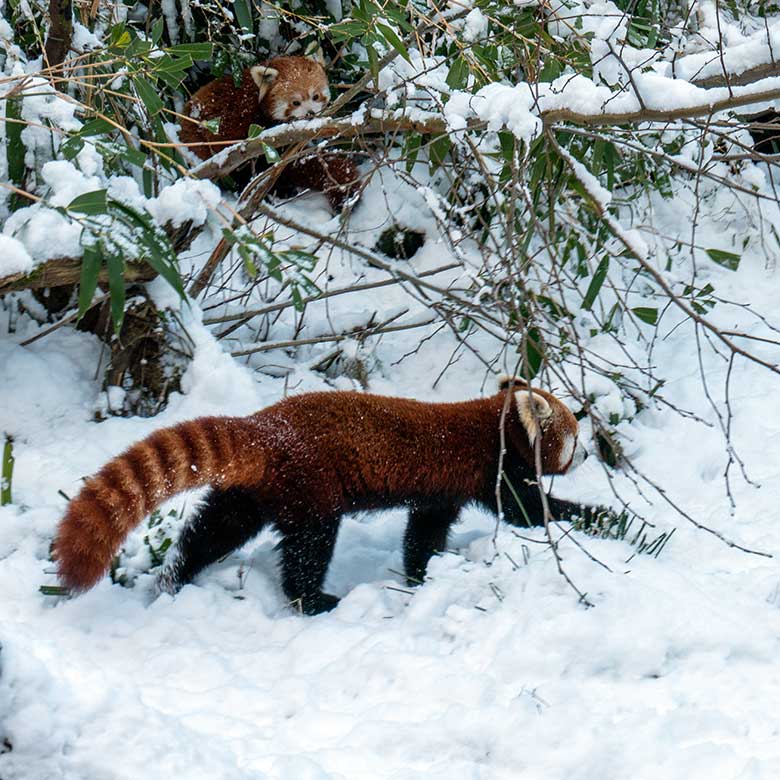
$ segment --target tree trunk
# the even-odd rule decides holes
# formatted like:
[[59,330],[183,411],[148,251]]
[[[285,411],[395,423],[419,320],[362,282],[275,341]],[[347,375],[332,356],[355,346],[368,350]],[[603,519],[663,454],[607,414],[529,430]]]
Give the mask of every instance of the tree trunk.
[[50,0],[49,8],[50,26],[45,45],[45,58],[47,66],[54,69],[63,63],[71,45],[73,25],[72,18],[72,0]]

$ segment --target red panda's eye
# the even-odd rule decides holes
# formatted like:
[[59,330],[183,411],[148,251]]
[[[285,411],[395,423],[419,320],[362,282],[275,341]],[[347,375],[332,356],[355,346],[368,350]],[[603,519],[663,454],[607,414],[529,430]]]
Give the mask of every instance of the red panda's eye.
[[293,99],[292,104],[294,107],[298,107],[301,105],[301,101],[299,100],[294,100]]
[[315,101],[319,101],[320,99],[320,98],[319,94],[314,94],[312,99]]

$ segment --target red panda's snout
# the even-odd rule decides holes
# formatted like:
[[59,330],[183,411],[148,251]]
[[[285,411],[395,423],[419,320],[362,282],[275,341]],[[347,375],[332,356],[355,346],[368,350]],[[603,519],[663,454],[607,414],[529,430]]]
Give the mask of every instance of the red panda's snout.
[[329,89],[320,85],[315,85],[305,93],[301,92],[286,93],[283,89],[273,91],[268,100],[271,116],[277,121],[291,121],[297,119],[307,119],[318,115],[325,107],[329,100]]

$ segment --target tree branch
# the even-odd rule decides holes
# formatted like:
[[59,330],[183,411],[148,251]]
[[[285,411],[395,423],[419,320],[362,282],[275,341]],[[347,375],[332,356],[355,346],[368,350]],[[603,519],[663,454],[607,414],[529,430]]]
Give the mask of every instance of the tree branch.
[[[262,155],[266,144],[277,148],[307,141],[318,141],[336,137],[346,139],[361,136],[400,132],[415,132],[425,135],[448,134],[452,132],[440,115],[416,111],[412,114],[374,109],[361,122],[352,117],[296,121],[270,128],[254,138],[229,147],[192,170],[191,175],[197,178],[214,179],[227,175],[244,163]],[[732,94],[720,91],[697,104],[672,109],[645,107],[623,112],[581,112],[566,107],[543,109],[538,113],[545,126],[564,122],[582,126],[626,125],[646,122],[665,122],[705,116],[721,111],[780,98],[780,79],[773,78],[761,89],[732,89]],[[467,123],[466,130],[481,130],[487,126],[487,122],[472,117]],[[760,83],[748,86],[760,87]]]
[[[22,290],[47,288],[79,283],[82,263],[82,258],[54,258],[37,267],[29,274],[19,273],[0,278],[0,295]],[[125,284],[148,281],[154,278],[158,274],[148,264],[141,262],[127,263],[124,273]],[[108,270],[104,268],[98,273],[98,283],[108,283]]]

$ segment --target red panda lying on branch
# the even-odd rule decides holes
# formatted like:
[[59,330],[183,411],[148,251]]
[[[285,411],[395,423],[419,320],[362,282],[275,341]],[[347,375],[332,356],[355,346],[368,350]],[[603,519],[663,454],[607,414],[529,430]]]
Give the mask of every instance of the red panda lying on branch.
[[[308,119],[320,113],[331,99],[327,75],[322,64],[316,60],[300,56],[285,56],[275,58],[244,70],[240,86],[236,87],[232,76],[224,76],[208,83],[196,91],[184,108],[184,114],[191,119],[183,119],[179,137],[189,150],[204,160],[216,154],[229,144],[247,139],[251,124],[267,127],[297,119]],[[359,177],[356,165],[348,156],[341,154],[317,154],[289,164],[280,178],[279,186],[285,193],[293,189],[313,188],[325,192],[333,208],[338,209],[357,187]],[[217,132],[211,132],[205,123],[218,122]]]
[[[406,506],[410,510],[404,543],[404,565],[410,584],[422,582],[431,555],[445,548],[449,529],[465,504],[476,503],[497,513],[496,487],[504,426],[501,496],[504,519],[515,525],[543,525],[544,513],[534,465],[537,445],[542,474],[562,474],[568,470],[576,454],[578,423],[567,407],[551,393],[530,387],[518,378],[503,377],[496,396],[458,403],[434,403],[351,392],[312,393],[291,397],[249,416],[202,418],[157,431],[105,465],[70,503],[57,532],[54,548],[62,583],[74,591],[89,589],[104,575],[126,535],[160,504],[181,491],[209,484],[213,487],[197,513],[186,522],[173,557],[159,578],[160,589],[173,593],[208,566],[242,545],[271,522],[282,535],[282,585],[286,596],[308,615],[335,608],[339,599],[321,591],[342,515],[348,512]],[[546,497],[554,519],[594,518],[604,510]]]

